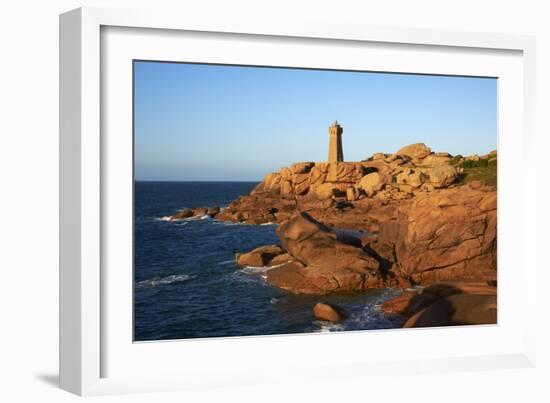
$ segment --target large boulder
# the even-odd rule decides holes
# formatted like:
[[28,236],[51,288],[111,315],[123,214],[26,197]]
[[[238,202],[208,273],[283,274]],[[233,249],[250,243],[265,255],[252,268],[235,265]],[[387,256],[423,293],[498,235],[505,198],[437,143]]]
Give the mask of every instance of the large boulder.
[[456,168],[452,166],[448,165],[442,165],[431,168],[425,169],[424,172],[427,176],[429,178],[427,182],[428,182],[436,188],[442,188],[447,187],[453,183],[457,178],[458,174]]
[[454,294],[447,297],[441,298],[419,311],[408,319],[403,326],[404,328],[417,327],[429,327],[459,325],[490,324],[497,324],[497,295],[462,294]]
[[438,297],[443,298],[453,295],[458,294],[483,295],[491,295],[496,296],[497,291],[493,281],[479,281],[471,280],[469,281],[449,281],[433,284],[423,289],[423,294],[430,295],[434,295]]
[[281,183],[280,188],[280,192],[283,197],[288,196],[286,197],[291,196],[294,194],[294,190],[292,184],[293,183],[289,180],[282,180]]
[[447,153],[434,153],[429,155],[423,159],[422,160],[420,164],[424,166],[434,166],[449,165],[451,158],[449,154]]
[[376,193],[382,189],[385,183],[385,178],[381,173],[377,172],[373,172],[364,176],[358,183],[358,187],[360,188],[370,197],[374,196]]
[[449,297],[453,295],[462,294],[474,295],[497,296],[497,287],[489,281],[448,281],[434,284],[425,288],[413,290],[405,291],[397,296],[385,301],[379,308],[387,315],[400,315],[409,318],[441,299]]
[[436,295],[430,294],[419,293],[415,291],[406,291],[401,294],[384,302],[380,308],[386,314],[395,315],[399,315],[407,317],[411,316],[420,310],[423,309],[440,298]]
[[361,270],[378,268],[378,262],[359,248],[351,245],[349,241],[343,236],[339,237],[337,233],[317,221],[308,213],[302,212],[297,214],[291,219],[281,224],[276,231],[284,247],[290,254],[303,263],[309,266],[318,267],[345,268]]
[[356,291],[371,288],[377,288],[397,283],[393,273],[383,273],[379,270],[380,266],[379,262],[360,247],[360,242],[354,245],[346,240],[340,238],[334,231],[318,222],[306,212],[300,212],[281,224],[277,230],[277,234],[281,240],[283,247],[296,261],[268,271],[267,278],[268,282],[291,292],[300,293],[326,293],[340,291]]
[[310,177],[309,173],[293,173],[292,178],[292,183],[294,190],[294,194],[299,195],[303,195],[307,193],[309,191],[310,185],[309,177]]
[[411,158],[405,155],[400,155],[396,153],[394,153],[385,158],[384,162],[393,166],[396,167],[404,164],[411,160]]
[[342,292],[363,291],[370,288],[383,288],[397,284],[393,277],[386,280],[382,274],[376,270],[361,269],[363,270],[340,267],[333,268],[328,266],[315,267],[317,266],[307,266],[298,261],[292,261],[283,265],[267,271],[267,279],[268,283],[295,294],[326,294],[336,292]]
[[272,258],[267,265],[271,267],[275,266],[279,266],[290,262],[294,260],[294,258],[289,254],[285,252],[285,253],[280,254]]
[[346,162],[339,162],[335,163],[328,163],[328,171],[326,181],[331,182],[336,182],[355,183],[363,177],[367,172],[365,168],[362,164],[358,163]]
[[348,317],[348,314],[341,307],[334,305],[322,303],[318,303],[314,306],[313,311],[314,317],[319,320],[332,322],[337,323],[342,321]]
[[412,203],[398,207],[395,220],[385,220],[379,223],[379,241],[394,245],[395,259],[399,266],[401,275],[417,283],[431,283],[444,280],[463,279],[492,280],[496,278],[496,192],[461,187],[430,193],[418,194]]
[[404,291],[403,293],[395,297],[389,299],[383,302],[380,307],[383,313],[388,314],[405,315],[408,309],[408,307],[413,298],[414,298],[419,294],[414,291]]
[[212,207],[206,207],[186,208],[178,211],[174,215],[170,216],[169,221],[175,221],[198,216],[203,216],[208,215],[206,216],[214,217],[218,215],[221,210],[217,205]]
[[296,208],[296,202],[294,198],[284,197],[281,187],[281,194],[275,194],[271,192],[259,191],[247,196],[241,196],[235,200],[225,209],[221,211],[216,215],[216,219],[235,222],[244,222],[252,224],[258,224],[283,221],[293,214]]
[[322,200],[326,199],[330,199],[333,196],[336,189],[333,183],[324,183],[315,188],[314,192],[317,197]]
[[301,174],[310,172],[310,171],[315,164],[314,162],[301,162],[293,164],[290,168],[293,174]]
[[181,219],[189,218],[194,216],[194,212],[193,209],[187,208],[183,208],[185,209],[180,210],[173,215],[169,218],[170,221],[183,220]]
[[[411,169],[412,168],[406,168],[400,173],[396,176],[396,182],[401,190],[406,189],[406,191],[411,191],[420,188],[427,180],[427,176],[420,171]],[[407,186],[401,186],[405,184]]]
[[310,186],[313,190],[314,189],[324,183],[326,179],[328,173],[328,169],[329,163],[316,163],[311,169],[309,178]]
[[279,193],[281,186],[281,177],[280,173],[276,172],[272,172],[267,174],[264,178],[263,182],[260,183],[258,187],[253,190],[256,191],[262,190],[270,192]]
[[422,159],[426,157],[431,153],[431,149],[423,143],[416,143],[414,144],[408,145],[402,148],[395,153],[398,155],[403,155],[408,157],[412,159],[416,159],[418,160]]
[[269,265],[277,256],[284,254],[283,249],[278,245],[265,245],[257,248],[249,252],[245,253],[236,253],[236,264],[240,266],[251,266],[260,267]]

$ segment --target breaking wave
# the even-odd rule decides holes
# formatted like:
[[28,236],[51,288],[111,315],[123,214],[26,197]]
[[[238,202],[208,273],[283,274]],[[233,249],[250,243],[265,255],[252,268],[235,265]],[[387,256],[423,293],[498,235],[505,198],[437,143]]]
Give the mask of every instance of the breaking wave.
[[159,217],[155,220],[163,221],[172,222],[181,222],[201,220],[207,219],[211,219],[212,217],[208,215],[204,214],[206,215],[201,215],[184,218],[174,219],[170,219],[173,217],[171,216],[167,216]]
[[334,323],[323,321],[321,321],[317,320],[313,322],[314,326],[313,332],[318,333],[324,333],[340,331],[346,330],[344,324],[340,323]]
[[283,265],[287,263],[282,263],[282,264],[270,266],[246,266],[239,270],[245,274],[256,275],[261,275],[262,278],[267,278],[267,272],[272,269],[283,266]]
[[178,275],[171,275],[164,277],[158,277],[146,280],[141,281],[136,284],[136,289],[143,288],[157,287],[174,283],[186,281],[192,277],[183,273]]
[[259,275],[264,279],[268,278],[267,277],[267,272],[274,267],[264,266],[259,267],[255,266],[246,266],[241,269],[241,272],[246,274],[253,275]]

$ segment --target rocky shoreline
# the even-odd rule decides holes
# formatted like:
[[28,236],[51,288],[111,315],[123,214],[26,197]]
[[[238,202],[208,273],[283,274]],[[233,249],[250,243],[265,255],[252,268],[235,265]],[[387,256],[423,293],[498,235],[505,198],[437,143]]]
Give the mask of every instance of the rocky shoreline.
[[[425,145],[420,143],[407,146],[392,154],[378,153],[363,161],[326,163],[301,162],[269,174],[247,195],[237,198],[225,210],[218,207],[184,209],[173,215],[170,221],[201,215],[208,215],[219,220],[252,224],[277,223],[277,234],[282,245],[269,245],[236,255],[237,265],[270,266],[267,276],[268,283],[292,293],[325,294],[340,292],[359,292],[374,288],[397,288],[424,287],[422,293],[407,291],[382,308],[386,313],[406,316],[405,327],[433,326],[455,324],[496,323],[496,254],[497,232],[496,151],[483,156],[465,157],[433,152]],[[495,177],[490,180],[471,180],[468,173],[471,168],[494,169]],[[362,236],[352,236],[336,229],[355,230]],[[400,301],[407,305],[398,311],[386,307],[399,305]],[[317,311],[330,310],[324,306]],[[480,288],[487,294],[478,294]]]

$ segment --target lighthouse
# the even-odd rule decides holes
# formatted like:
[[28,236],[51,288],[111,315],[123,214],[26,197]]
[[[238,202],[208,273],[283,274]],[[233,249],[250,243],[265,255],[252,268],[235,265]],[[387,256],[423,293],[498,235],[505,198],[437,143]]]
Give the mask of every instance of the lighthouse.
[[343,129],[336,120],[329,128],[329,147],[328,162],[331,163],[343,162],[344,158],[343,156],[342,137]]

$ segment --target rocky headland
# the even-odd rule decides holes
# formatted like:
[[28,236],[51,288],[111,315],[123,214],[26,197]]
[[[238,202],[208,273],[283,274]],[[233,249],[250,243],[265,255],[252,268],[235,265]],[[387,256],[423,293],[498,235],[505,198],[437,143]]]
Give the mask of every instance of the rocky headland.
[[[497,232],[496,151],[480,156],[461,157],[442,152],[433,152],[425,144],[419,143],[404,147],[392,154],[377,153],[360,162],[300,162],[267,175],[249,194],[237,198],[225,209],[214,207],[181,210],[170,218],[174,220],[200,215],[208,215],[219,220],[252,224],[276,223],[280,245],[269,245],[237,254],[237,265],[272,266],[267,273],[267,282],[291,293],[324,294],[338,292],[358,292],[374,288],[415,288],[400,295],[394,305],[401,303],[400,311],[388,309],[388,314],[403,315],[405,326],[426,326],[442,324],[496,323],[496,254]],[[325,306],[317,311],[328,311]]]

